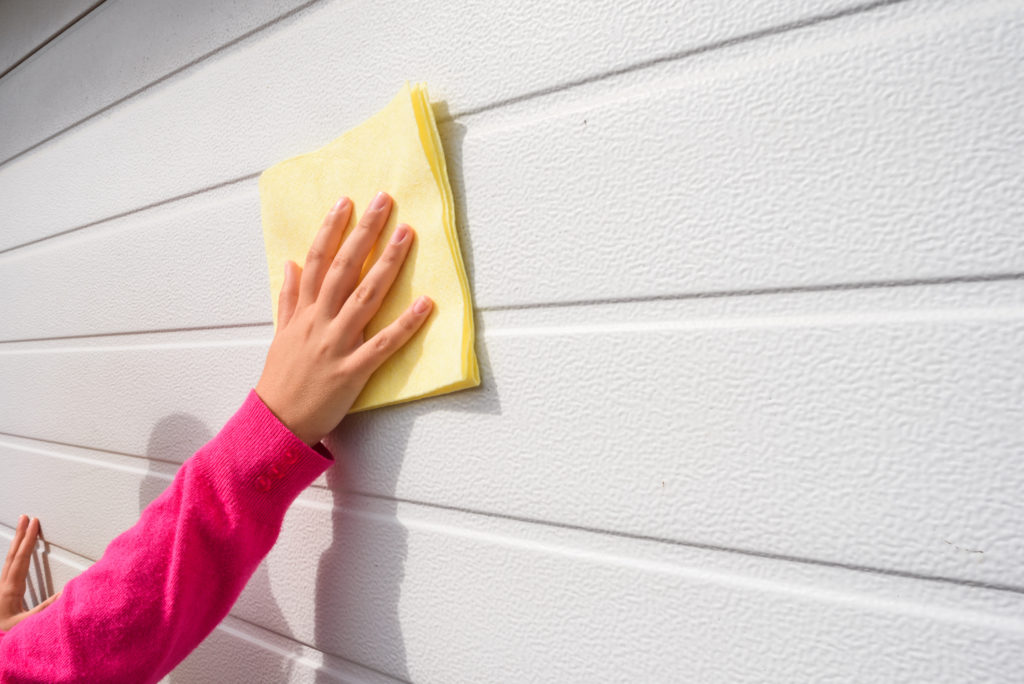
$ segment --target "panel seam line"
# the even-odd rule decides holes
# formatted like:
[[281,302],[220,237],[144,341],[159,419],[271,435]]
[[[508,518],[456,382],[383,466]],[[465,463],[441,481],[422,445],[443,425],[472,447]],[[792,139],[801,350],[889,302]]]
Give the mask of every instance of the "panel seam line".
[[1018,594],[1024,594],[1024,587],[1013,585],[924,573],[890,569],[869,565],[803,557],[779,553],[692,541],[686,541],[663,537],[533,518],[404,498],[392,497],[356,491],[350,491],[354,495],[370,499],[407,504],[498,519],[614,537],[623,538],[715,552],[811,566],[833,568],[864,574],[892,577]]
[[[678,294],[547,302],[479,307],[474,310],[478,315],[508,311],[528,311],[593,306],[614,306],[655,302],[679,302],[748,297],[766,297],[793,294],[806,294],[876,290],[881,291],[902,288],[993,283],[1008,283],[1024,281],[1024,272],[1005,273],[896,280],[867,281],[816,285],[773,287],[710,291]],[[7,345],[31,343],[130,337],[144,335],[157,335],[225,330],[234,330],[273,327],[272,321],[256,321],[258,322],[147,329],[43,337],[0,339],[0,349]],[[481,324],[481,333],[487,332]]]
[[[105,2],[105,0],[99,0],[74,17],[66,24],[35,47],[0,74],[0,81],[41,50],[50,44]],[[7,162],[0,162],[0,166]]]

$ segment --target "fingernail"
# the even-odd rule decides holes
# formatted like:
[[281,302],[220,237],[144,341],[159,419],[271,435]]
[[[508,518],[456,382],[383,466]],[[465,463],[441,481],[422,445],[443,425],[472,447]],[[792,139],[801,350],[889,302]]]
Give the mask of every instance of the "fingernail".
[[390,242],[396,245],[401,243],[409,233],[409,229],[407,225],[401,223],[395,230],[392,235]]
[[431,300],[426,296],[422,296],[417,299],[414,305],[414,312],[418,314],[422,314],[428,311],[431,305]]
[[380,210],[386,207],[390,199],[386,192],[378,192],[371,204],[370,210]]
[[342,209],[347,207],[350,201],[348,197],[341,197],[336,203],[335,208],[334,206],[334,211],[338,211]]

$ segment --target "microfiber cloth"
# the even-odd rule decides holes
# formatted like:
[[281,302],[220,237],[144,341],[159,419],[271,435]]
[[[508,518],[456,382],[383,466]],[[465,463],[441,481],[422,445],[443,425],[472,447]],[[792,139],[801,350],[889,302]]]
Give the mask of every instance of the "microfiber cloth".
[[400,315],[418,296],[426,294],[435,301],[434,309],[418,333],[374,374],[352,407],[354,412],[440,394],[478,385],[480,381],[474,342],[472,303],[455,227],[452,195],[435,119],[423,84],[406,85],[383,110],[318,150],[283,161],[264,171],[259,180],[265,249],[268,262],[273,316],[276,327],[278,294],[282,286],[285,262],[290,259],[301,265],[325,215],[341,195],[353,199],[354,209],[348,232],[379,190],[387,191],[394,201],[389,219],[365,268],[375,261],[398,223],[408,223],[417,234],[402,270],[378,312],[365,329],[366,340]]

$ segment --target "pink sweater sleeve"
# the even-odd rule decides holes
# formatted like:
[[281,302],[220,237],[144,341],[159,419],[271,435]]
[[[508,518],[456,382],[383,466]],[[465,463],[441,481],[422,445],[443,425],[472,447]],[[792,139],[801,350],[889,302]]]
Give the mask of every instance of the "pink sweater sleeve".
[[182,660],[224,619],[258,564],[276,541],[286,510],[299,493],[331,465],[332,455],[321,445],[311,449],[280,423],[252,390],[244,403],[218,434],[183,464],[169,487],[143,511],[137,524],[113,540],[100,560],[66,585],[60,598],[47,609],[24,620],[6,634],[0,632],[0,679],[3,683],[38,682],[157,682]]

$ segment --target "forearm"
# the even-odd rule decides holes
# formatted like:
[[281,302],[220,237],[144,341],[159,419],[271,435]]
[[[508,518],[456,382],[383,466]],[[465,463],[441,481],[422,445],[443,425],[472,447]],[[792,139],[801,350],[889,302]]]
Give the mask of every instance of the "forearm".
[[144,511],[136,525],[115,539],[98,562],[66,586],[60,599],[45,611],[28,618],[0,639],[0,679],[4,682],[37,681],[156,682],[198,645],[228,612],[258,564],[276,540],[286,510],[298,494],[332,463],[324,447],[310,448],[283,426],[253,392],[219,434],[184,464],[167,490]]

